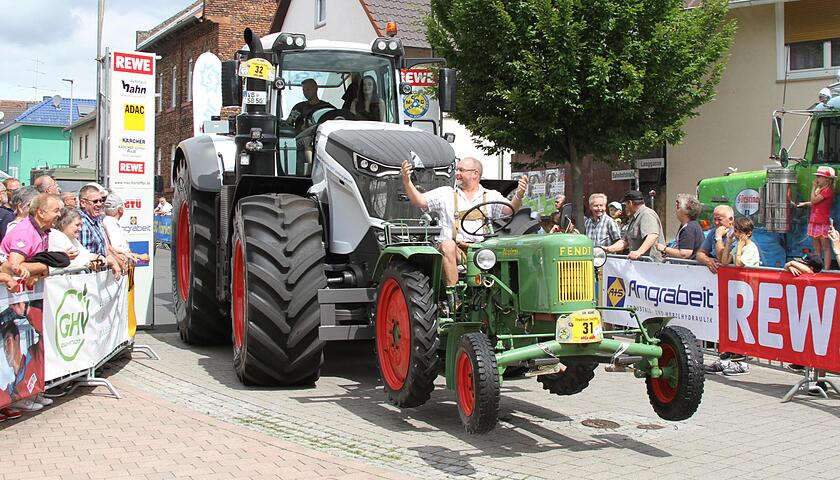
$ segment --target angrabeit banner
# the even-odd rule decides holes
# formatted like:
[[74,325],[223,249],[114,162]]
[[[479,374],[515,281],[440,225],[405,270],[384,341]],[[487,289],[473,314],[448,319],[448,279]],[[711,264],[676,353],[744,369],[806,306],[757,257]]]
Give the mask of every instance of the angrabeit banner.
[[747,269],[724,267],[718,270],[719,291],[726,293],[720,299],[720,351],[739,353],[766,359],[782,361],[833,371],[840,371],[840,326],[835,322],[838,318],[838,298],[837,291],[840,286],[840,275],[828,273],[808,274],[795,277],[786,271]]
[[93,367],[128,339],[128,325],[127,280],[124,276],[117,282],[110,271],[103,272],[49,277],[45,280],[44,333],[46,337],[46,359],[45,376],[48,381]]
[[4,408],[17,401],[42,393],[44,388],[44,343],[42,313],[43,283],[39,282],[36,286],[28,288],[21,284],[15,292],[8,292],[5,287],[0,290],[0,334],[2,338],[0,362],[0,408]]
[[[642,320],[652,317],[672,317],[671,325],[683,326],[691,330],[698,339],[715,342],[718,338],[718,286],[717,279],[705,266],[646,262],[623,259],[609,258],[603,268],[601,287],[603,305],[617,307],[634,307]],[[636,323],[627,313],[619,311],[602,311],[604,321],[611,324],[635,327]]]

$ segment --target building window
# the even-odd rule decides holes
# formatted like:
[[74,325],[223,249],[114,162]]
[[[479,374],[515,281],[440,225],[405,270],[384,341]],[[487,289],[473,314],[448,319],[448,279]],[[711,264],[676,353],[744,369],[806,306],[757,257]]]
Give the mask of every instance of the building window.
[[82,160],[83,158],[83,146],[81,140],[81,138],[79,138],[79,149],[78,147],[79,153],[79,160]]
[[813,0],[806,2],[780,2],[776,7],[776,21],[777,39],[782,38],[781,42],[777,41],[785,58],[780,64],[789,78],[811,78],[833,76],[840,63],[840,25],[837,21],[837,15],[830,14],[836,6],[836,0]]
[[5,154],[5,141],[0,140],[0,158],[3,158]]
[[84,157],[87,158],[88,158],[88,148],[89,134],[87,134],[85,135],[84,144]]
[[20,148],[20,141],[19,136],[20,135],[16,134],[13,137],[13,152],[19,152]]
[[315,26],[316,28],[324,26],[326,23],[326,0],[316,0],[315,5],[316,10],[315,13]]
[[192,93],[193,73],[193,61],[191,57],[188,62],[187,83],[186,87],[187,89],[187,102],[192,101],[192,97],[193,91]]
[[157,112],[161,112],[162,110],[162,99],[163,77],[163,73],[161,72],[158,77],[158,88],[156,96],[157,98]]
[[161,152],[161,148],[157,148],[157,156],[156,167],[157,175],[161,175],[162,169],[162,164],[161,160],[162,160],[161,156],[162,156]]
[[177,103],[177,67],[173,65],[172,70],[172,82],[171,103],[171,107],[175,107]]

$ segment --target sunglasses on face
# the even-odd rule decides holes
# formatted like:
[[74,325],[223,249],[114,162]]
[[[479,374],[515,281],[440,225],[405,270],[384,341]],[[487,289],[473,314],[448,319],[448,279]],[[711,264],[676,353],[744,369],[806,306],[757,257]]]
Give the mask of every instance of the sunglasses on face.
[[105,203],[104,202],[105,200],[101,198],[97,198],[99,199],[82,199],[90,203],[97,204]]

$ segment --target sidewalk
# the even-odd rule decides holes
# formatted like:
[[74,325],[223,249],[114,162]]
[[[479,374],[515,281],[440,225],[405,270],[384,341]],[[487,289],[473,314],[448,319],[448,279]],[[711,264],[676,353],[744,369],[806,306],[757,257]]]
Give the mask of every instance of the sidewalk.
[[21,419],[0,423],[0,452],[15,452],[14,458],[4,455],[0,479],[63,479],[129,478],[140,479],[247,479],[281,478],[286,479],[394,479],[403,475],[303,447],[214,419],[204,414],[187,410],[112,379],[124,398],[116,401],[104,388],[88,389],[57,400],[53,405],[36,414],[26,414]]

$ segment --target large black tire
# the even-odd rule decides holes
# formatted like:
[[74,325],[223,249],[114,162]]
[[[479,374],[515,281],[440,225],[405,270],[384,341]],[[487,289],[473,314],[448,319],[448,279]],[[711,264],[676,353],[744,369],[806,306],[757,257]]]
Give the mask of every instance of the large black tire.
[[437,331],[437,309],[429,277],[420,270],[401,259],[394,259],[388,265],[381,276],[377,298],[376,320],[376,347],[379,370],[389,402],[399,407],[416,407],[425,403],[430,397],[441,363],[437,353],[440,343]]
[[566,370],[561,373],[541,375],[537,376],[537,381],[543,385],[543,389],[557,395],[573,395],[579,393],[589,386],[590,381],[594,378],[594,373],[599,364],[596,362],[571,362],[566,365]]
[[664,351],[659,363],[661,368],[676,369],[673,376],[675,383],[664,377],[653,379],[649,376],[645,379],[650,402],[658,416],[665,420],[676,421],[684,420],[691,417],[696,411],[701,401],[704,388],[704,374],[702,353],[695,337],[691,331],[683,327],[675,326],[667,326],[659,333],[660,345]]
[[323,360],[324,342],[319,339],[320,313],[317,297],[318,290],[328,286],[324,270],[325,253],[318,209],[312,200],[289,194],[267,194],[243,198],[236,206],[232,244],[231,275],[231,288],[234,349],[234,369],[240,380],[247,385],[281,386],[311,384],[317,380]]
[[461,336],[455,359],[455,379],[457,400],[460,418],[467,432],[471,434],[481,434],[491,431],[498,422],[500,403],[500,383],[497,366],[496,358],[488,337],[480,332],[470,332]]
[[214,194],[197,190],[190,184],[188,168],[182,164],[176,172],[175,190],[173,200],[172,223],[171,273],[175,315],[180,336],[188,344],[223,344],[230,341],[230,323],[227,318],[228,306],[226,302],[218,302],[216,296],[216,269],[218,265],[215,241],[218,237]]

